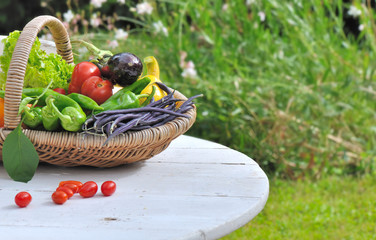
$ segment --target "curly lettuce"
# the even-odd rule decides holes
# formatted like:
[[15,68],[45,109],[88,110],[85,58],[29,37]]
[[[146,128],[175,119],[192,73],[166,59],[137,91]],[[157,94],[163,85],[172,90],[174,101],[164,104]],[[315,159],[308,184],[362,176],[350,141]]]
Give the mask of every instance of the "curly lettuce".
[[[67,89],[70,81],[74,66],[73,64],[68,64],[59,54],[48,54],[40,48],[41,44],[38,37],[32,47],[29,57],[24,80],[24,88],[43,87],[47,87],[52,80],[50,87],[51,89],[58,88],[62,88]],[[20,35],[21,31],[12,31],[8,37],[2,40],[4,47],[3,53],[0,57],[0,65],[1,69],[0,76],[0,89],[4,90],[9,66],[15,46]]]

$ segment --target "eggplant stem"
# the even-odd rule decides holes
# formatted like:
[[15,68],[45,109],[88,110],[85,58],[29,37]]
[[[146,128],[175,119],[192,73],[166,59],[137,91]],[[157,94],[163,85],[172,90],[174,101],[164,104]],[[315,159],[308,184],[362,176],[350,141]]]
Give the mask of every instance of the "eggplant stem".
[[92,44],[87,42],[83,40],[72,40],[71,43],[80,44],[81,44],[85,47],[86,47],[89,52],[95,56],[96,56],[99,61],[105,61],[106,58],[109,58],[114,55],[113,54],[111,51],[107,50],[102,50],[98,48]]

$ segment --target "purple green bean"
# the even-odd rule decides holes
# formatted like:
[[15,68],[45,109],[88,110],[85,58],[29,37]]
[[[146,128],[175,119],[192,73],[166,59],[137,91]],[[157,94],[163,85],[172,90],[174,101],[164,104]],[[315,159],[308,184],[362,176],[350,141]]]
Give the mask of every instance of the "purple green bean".
[[[113,138],[128,131],[137,131],[160,126],[165,124],[173,120],[177,117],[181,117],[190,118],[185,113],[193,108],[193,101],[194,99],[202,96],[202,94],[191,97],[186,100],[176,99],[173,91],[163,84],[159,84],[159,87],[169,94],[162,99],[149,103],[146,107],[127,109],[104,111],[92,116],[87,119],[82,128],[84,133],[87,134],[103,135],[107,137],[104,145]],[[176,104],[176,102],[184,101],[178,109]]]

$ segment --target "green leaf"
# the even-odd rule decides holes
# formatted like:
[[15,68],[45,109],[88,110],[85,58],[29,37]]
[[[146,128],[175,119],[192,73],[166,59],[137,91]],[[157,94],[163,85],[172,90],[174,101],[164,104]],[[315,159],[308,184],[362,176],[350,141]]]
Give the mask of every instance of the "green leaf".
[[[40,41],[37,37],[30,51],[24,79],[24,87],[46,87],[52,79],[51,89],[59,87],[66,89],[68,88],[68,83],[74,68],[74,64],[68,64],[59,54],[51,53],[48,56],[45,51],[41,49],[41,45]],[[4,38],[2,42],[4,46],[4,50],[0,57],[0,89],[5,90],[6,79],[14,49],[20,35],[20,31],[17,30],[10,33],[8,37]]]
[[5,168],[8,174],[13,180],[27,183],[33,177],[39,162],[39,157],[32,143],[26,135],[22,131],[20,125],[12,131],[6,138],[3,145],[2,155],[4,168]]

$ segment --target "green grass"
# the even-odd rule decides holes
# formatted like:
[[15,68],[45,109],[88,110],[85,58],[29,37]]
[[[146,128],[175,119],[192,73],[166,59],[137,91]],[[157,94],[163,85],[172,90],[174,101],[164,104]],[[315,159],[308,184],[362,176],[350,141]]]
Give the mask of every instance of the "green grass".
[[226,236],[222,240],[239,239],[291,239],[357,239],[361,240],[366,239],[374,239],[376,235],[376,230],[375,226],[376,218],[376,191],[374,191],[374,185],[376,177],[365,176],[360,178],[346,177],[328,177],[315,182],[311,181],[284,181],[276,179],[271,179],[270,184],[270,191],[269,198],[263,211],[245,226]]

